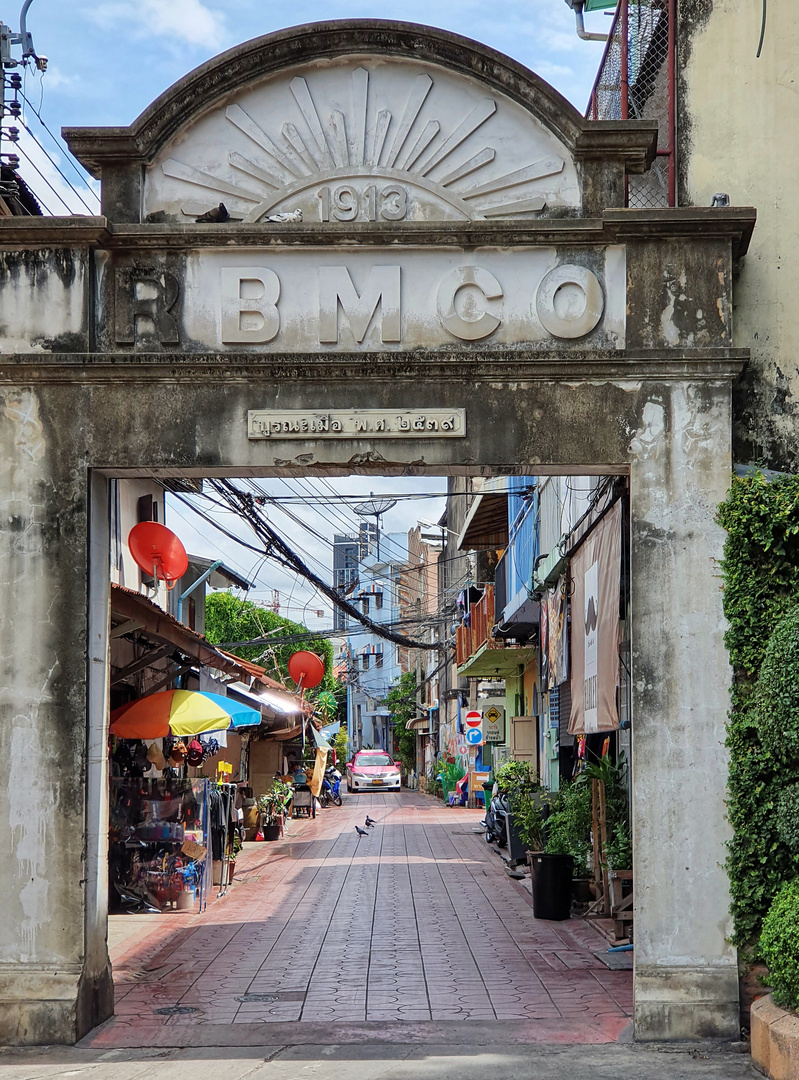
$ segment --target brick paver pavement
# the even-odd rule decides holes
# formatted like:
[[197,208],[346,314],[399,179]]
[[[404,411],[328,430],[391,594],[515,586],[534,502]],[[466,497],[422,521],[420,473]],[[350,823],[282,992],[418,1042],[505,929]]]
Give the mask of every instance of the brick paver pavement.
[[[603,938],[581,919],[557,923],[534,920],[528,896],[504,874],[501,862],[475,830],[481,812],[446,808],[430,797],[406,792],[352,796],[311,821],[291,822],[291,835],[278,843],[253,845],[236,867],[239,878],[227,896],[200,915],[153,916],[153,928],[113,954],[117,1014],[83,1041],[86,1046],[250,1045],[263,1040],[267,1025],[336,1024],[337,1039],[368,1037],[369,1028],[400,1026],[410,1039],[424,1040],[460,1021],[469,1021],[472,1031],[506,1026],[509,1039],[542,1042],[602,1042],[615,1040],[628,1028],[632,994],[631,972],[610,970],[593,954],[607,947]],[[354,828],[368,813],[379,822],[365,839]]]

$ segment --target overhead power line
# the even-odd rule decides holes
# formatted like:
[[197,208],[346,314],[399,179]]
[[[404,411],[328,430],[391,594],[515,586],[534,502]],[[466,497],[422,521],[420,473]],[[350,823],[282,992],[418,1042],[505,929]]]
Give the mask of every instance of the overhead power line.
[[[88,205],[80,193],[60,168],[53,158],[37,138],[33,132],[24,120],[20,119],[22,125],[45,156],[50,163],[56,170],[70,189],[81,202],[89,214],[95,213]],[[58,197],[71,213],[71,209],[59,194]],[[30,160],[27,154],[25,156]]]
[[340,609],[381,637],[403,647],[438,651],[440,644],[421,641],[389,630],[383,625],[372,620],[339,594],[334,587],[316,575],[271,526],[259,510],[251,492],[240,490],[228,480],[211,479],[209,484],[227,504],[248,522],[255,533],[264,544],[267,556],[295,570],[313,584]]
[[[332,585],[327,583],[312,571],[301,558],[270,525],[258,508],[251,492],[243,491],[227,480],[213,479],[207,482],[227,507],[248,523],[262,544],[263,549],[248,543],[235,535],[178,493],[174,491],[173,496],[190,506],[214,527],[232,539],[278,563],[295,571],[311,583],[337,607],[376,635],[403,647],[427,650],[438,650],[442,647],[440,643],[430,643],[390,631],[384,626],[371,619],[339,594]],[[207,494],[203,493],[203,498],[215,503]]]
[[91,179],[90,174],[84,170],[79,169],[72,154],[52,131],[44,120],[40,112],[25,95],[24,91],[20,91],[20,95],[44,128],[60,151],[66,151],[66,159],[82,184],[92,191],[90,184],[87,183],[87,179]]

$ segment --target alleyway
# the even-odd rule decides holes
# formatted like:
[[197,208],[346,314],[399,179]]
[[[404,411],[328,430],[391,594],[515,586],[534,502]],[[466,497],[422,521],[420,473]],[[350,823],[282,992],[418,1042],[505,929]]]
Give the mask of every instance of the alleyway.
[[[599,957],[607,954],[605,940],[581,920],[550,924],[534,920],[528,896],[505,875],[502,862],[475,830],[481,812],[449,809],[429,797],[405,793],[347,797],[342,808],[325,810],[314,822],[291,822],[291,836],[278,843],[251,845],[230,893],[201,916],[162,916],[138,923],[138,936],[112,951],[116,984],[116,1016],[87,1038],[86,1047],[251,1044],[265,1036],[264,1024],[335,1023],[339,1041],[347,1025],[354,1025],[350,1038],[368,1037],[369,1028],[397,1022],[397,1042],[410,1036],[407,1022],[415,1022],[413,1039],[441,1033],[455,1021],[500,1025],[529,1042],[613,1042],[628,1029],[631,1004],[631,971],[609,970]],[[379,823],[362,839],[354,829],[369,813]]]

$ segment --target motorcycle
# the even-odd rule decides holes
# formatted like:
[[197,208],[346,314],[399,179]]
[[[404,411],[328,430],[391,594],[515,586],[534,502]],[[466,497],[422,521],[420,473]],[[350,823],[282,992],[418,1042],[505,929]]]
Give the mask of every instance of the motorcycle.
[[498,792],[492,796],[484,818],[481,822],[485,829],[485,839],[487,843],[496,842],[501,848],[507,844],[507,833],[506,820],[510,812],[508,799],[507,795]]
[[339,807],[342,805],[342,799],[340,793],[340,787],[342,775],[337,769],[331,766],[326,771],[323,778],[320,794],[320,800],[323,806],[329,805],[330,802]]

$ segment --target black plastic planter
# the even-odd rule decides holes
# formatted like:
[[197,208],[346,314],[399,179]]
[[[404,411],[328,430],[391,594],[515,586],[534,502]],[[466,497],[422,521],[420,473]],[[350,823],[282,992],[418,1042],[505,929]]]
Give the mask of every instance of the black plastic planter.
[[571,894],[571,886],[573,870],[573,857],[569,855],[534,853],[529,856],[532,874],[533,909],[535,918],[554,921],[563,921],[570,917],[572,899]]

